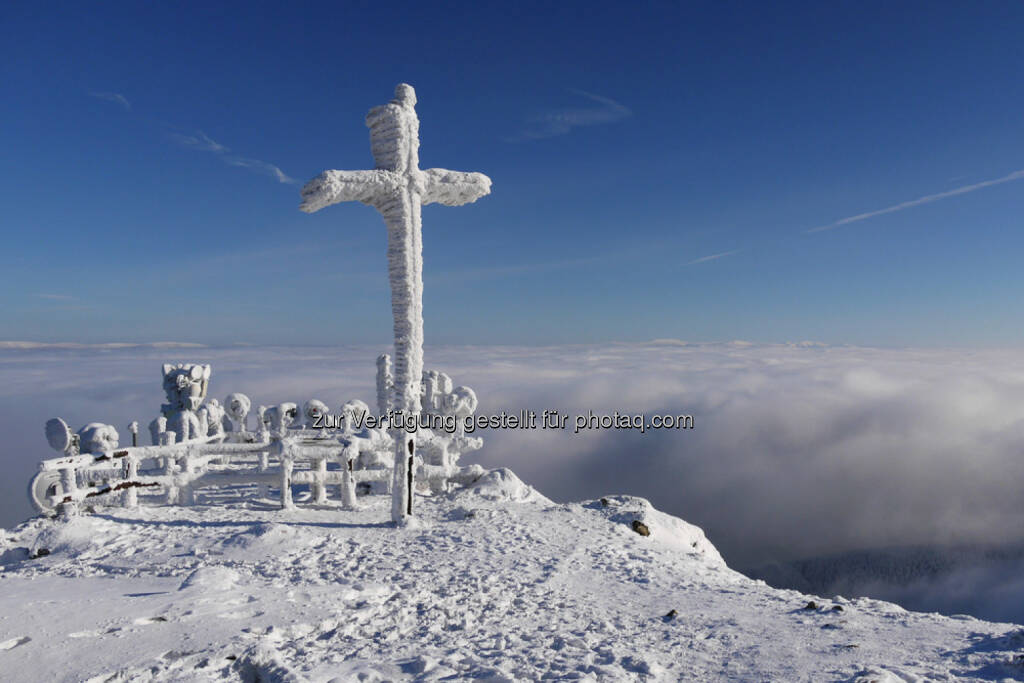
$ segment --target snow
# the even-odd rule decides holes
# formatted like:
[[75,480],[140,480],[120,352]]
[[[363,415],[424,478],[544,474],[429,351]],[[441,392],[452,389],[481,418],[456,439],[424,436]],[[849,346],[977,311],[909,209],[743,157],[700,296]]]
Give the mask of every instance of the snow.
[[[26,681],[382,680],[725,680],[822,681],[1022,680],[1024,629],[1018,626],[908,612],[893,604],[867,599],[823,598],[771,587],[730,570],[700,529],[659,511],[642,498],[617,494],[579,503],[556,505],[507,470],[495,470],[453,494],[420,497],[417,529],[391,526],[386,496],[363,496],[360,510],[343,511],[336,502],[281,511],[272,500],[246,499],[229,506],[203,501],[192,507],[103,508],[67,521],[37,517],[0,536],[0,667]],[[648,537],[634,532],[634,521],[647,526]]]
[[456,493],[456,497],[474,496],[491,501],[509,501],[520,502],[528,500],[540,500],[551,504],[551,501],[524,483],[510,470],[505,467],[487,472],[465,488],[460,490]]

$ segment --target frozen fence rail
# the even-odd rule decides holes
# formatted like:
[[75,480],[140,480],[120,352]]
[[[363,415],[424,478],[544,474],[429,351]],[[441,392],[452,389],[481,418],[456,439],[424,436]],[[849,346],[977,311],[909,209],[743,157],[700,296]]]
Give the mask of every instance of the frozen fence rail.
[[[247,418],[251,403],[244,394],[230,393],[223,408],[214,400],[203,404],[210,375],[209,365],[165,365],[163,371],[168,403],[162,406],[162,415],[149,424],[153,445],[119,448],[117,431],[111,426],[92,422],[75,434],[57,417],[46,423],[46,434],[51,446],[64,455],[43,461],[28,488],[31,501],[39,512],[76,513],[84,503],[137,507],[141,492],[147,500],[168,504],[194,505],[197,489],[257,486],[260,497],[266,497],[271,487],[277,488],[282,509],[294,507],[293,486],[309,486],[313,504],[328,504],[328,487],[336,487],[343,510],[357,506],[356,485],[388,494],[393,476],[393,440],[385,428],[356,430],[355,413],[369,410],[362,401],[350,401],[343,406],[338,430],[312,429],[308,427],[321,421],[328,406],[320,400],[305,401],[301,415],[296,403],[283,403],[265,410],[261,405],[255,431],[248,431]],[[453,485],[471,483],[485,472],[480,466],[459,467],[455,464],[461,453],[479,448],[482,441],[459,434],[436,434],[424,429],[422,451],[415,464],[415,480],[438,494]],[[426,372],[422,374],[425,408],[438,414],[467,415],[477,408],[475,394],[466,387],[455,388],[444,373]],[[388,357],[378,358],[378,384],[388,386]],[[179,442],[178,432],[193,437]]]

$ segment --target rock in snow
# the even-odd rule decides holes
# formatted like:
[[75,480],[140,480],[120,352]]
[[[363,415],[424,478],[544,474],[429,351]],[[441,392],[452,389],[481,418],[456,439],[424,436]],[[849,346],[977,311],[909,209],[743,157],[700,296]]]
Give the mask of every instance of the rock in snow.
[[[0,671],[24,681],[382,681],[386,680],[839,681],[1021,680],[1024,628],[908,611],[881,601],[832,599],[773,589],[730,570],[700,529],[656,510],[644,499],[619,495],[577,504],[554,504],[506,470],[495,470],[456,494],[422,497],[419,528],[393,528],[385,496],[365,497],[361,509],[344,511],[332,505],[278,511],[255,499],[226,506],[107,508],[66,521],[37,517],[0,536]],[[45,547],[51,554],[30,560],[31,551]],[[644,524],[650,535],[636,534],[633,522]],[[803,609],[813,599],[818,610]]]

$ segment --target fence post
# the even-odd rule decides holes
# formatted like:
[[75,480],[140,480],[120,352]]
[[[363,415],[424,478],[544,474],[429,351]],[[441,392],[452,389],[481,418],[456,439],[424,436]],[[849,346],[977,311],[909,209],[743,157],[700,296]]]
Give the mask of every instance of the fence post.
[[[269,467],[269,454],[268,450],[259,451],[258,458],[258,471],[261,473],[265,473]],[[257,494],[258,498],[264,499],[269,497],[269,487],[262,479],[258,485]],[[266,433],[261,432],[261,439]]]
[[[133,454],[129,454],[125,459],[125,480],[128,482],[134,482],[138,474],[138,458]],[[122,500],[122,505],[127,508],[134,508],[138,506],[137,495],[137,489],[133,486],[129,486],[124,492]]]
[[342,453],[342,466],[343,468],[341,490],[342,506],[344,510],[353,510],[357,508],[353,471],[354,461],[358,454],[358,449],[351,445],[345,447]]
[[187,506],[191,506],[195,504],[195,496],[194,489],[191,483],[194,466],[193,449],[188,449],[183,458],[183,466],[182,470],[185,480],[180,492],[180,504]]
[[66,502],[62,501],[57,507],[58,515],[63,519],[67,519],[78,514],[78,504],[74,499],[78,489],[77,484],[77,471],[72,467],[66,467],[61,470],[61,486],[65,497],[72,498]]
[[316,463],[316,469],[313,488],[315,497],[314,499],[316,504],[325,504],[327,501],[327,489],[326,485],[327,471],[327,456],[319,458]]
[[279,442],[281,465],[281,488],[280,492],[281,508],[286,510],[294,507],[292,499],[291,482],[293,466],[293,457],[291,451]]
[[[177,504],[179,501],[179,489],[177,483],[177,476],[180,470],[177,456],[171,454],[164,456],[164,475],[167,479],[166,490],[166,504]],[[165,432],[165,434],[173,434],[173,432]]]

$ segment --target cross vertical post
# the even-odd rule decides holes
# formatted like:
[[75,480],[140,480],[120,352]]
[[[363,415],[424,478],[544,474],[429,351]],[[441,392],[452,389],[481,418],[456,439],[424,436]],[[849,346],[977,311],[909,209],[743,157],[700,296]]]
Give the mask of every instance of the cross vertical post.
[[[419,142],[415,92],[411,85],[399,84],[390,103],[372,108],[366,117],[376,169],[367,171],[325,171],[303,186],[300,210],[310,213],[342,201],[358,201],[374,207],[382,214],[388,233],[387,254],[394,328],[395,365],[393,410],[401,412],[406,420],[416,420],[419,414],[423,367],[422,262],[422,232],[421,205],[432,203],[456,206],[472,202],[490,192],[491,180],[483,174],[434,169],[420,170],[418,154]],[[392,485],[392,520],[399,526],[412,516],[416,434],[392,425],[390,432],[394,442],[394,467]]]

